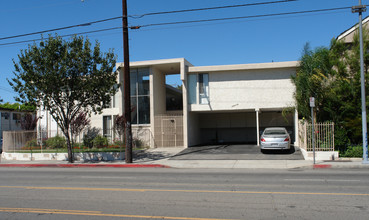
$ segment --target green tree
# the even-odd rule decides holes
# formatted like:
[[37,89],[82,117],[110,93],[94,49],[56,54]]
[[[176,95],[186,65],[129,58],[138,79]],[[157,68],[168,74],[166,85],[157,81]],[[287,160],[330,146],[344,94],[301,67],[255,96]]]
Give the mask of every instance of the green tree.
[[[316,119],[319,121],[332,121],[336,123],[335,134],[335,143],[337,148],[343,150],[351,143],[357,144],[361,142],[361,96],[360,73],[360,61],[359,38],[358,34],[356,34],[352,43],[346,43],[342,41],[333,39],[329,48],[320,47],[312,51],[307,44],[304,49],[296,76],[292,77],[292,81],[296,86],[295,98],[297,105],[297,109],[301,117],[310,118],[309,97],[314,96],[316,99]],[[364,70],[367,83],[369,79],[368,71],[369,65],[369,55],[368,51],[369,45],[369,37],[368,30],[364,30]],[[369,104],[369,88],[367,84],[366,89],[366,93],[367,107]]]
[[80,111],[99,113],[110,102],[111,96],[115,94],[118,88],[113,85],[117,84],[117,72],[113,70],[116,60],[114,53],[110,51],[107,53],[101,53],[98,41],[92,49],[90,41],[80,36],[75,36],[67,41],[58,36],[49,36],[49,38],[42,41],[38,44],[29,45],[27,50],[22,50],[18,56],[18,62],[13,60],[15,69],[14,73],[15,77],[8,81],[12,87],[18,94],[15,100],[25,103],[30,103],[35,105],[42,109],[49,111],[51,115],[61,129],[67,141],[68,153],[68,158],[69,162],[73,162],[71,139],[72,135],[71,127],[71,123],[78,115]]
[[296,87],[295,96],[298,112],[301,117],[311,118],[311,114],[309,102],[309,97],[315,97],[316,103],[316,118],[320,121],[325,120],[331,116],[331,108],[327,106],[327,102],[330,103],[332,96],[332,88],[334,85],[334,79],[332,75],[332,70],[333,66],[330,60],[330,50],[325,47],[320,47],[312,51],[307,43],[304,48],[302,56],[300,60],[300,65],[295,76],[291,78]]

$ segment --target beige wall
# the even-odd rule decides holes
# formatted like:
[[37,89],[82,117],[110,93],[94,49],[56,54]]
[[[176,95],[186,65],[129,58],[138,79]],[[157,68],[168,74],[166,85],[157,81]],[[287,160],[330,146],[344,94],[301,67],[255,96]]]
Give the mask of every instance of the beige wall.
[[295,68],[281,68],[279,69],[253,70],[209,72],[209,104],[194,104],[190,105],[190,111],[210,111],[235,110],[266,109],[277,109],[294,106],[294,102],[293,95],[295,88],[290,79],[291,75],[295,74]]
[[188,130],[187,135],[184,140],[188,140],[187,145],[184,146],[192,146],[196,145],[201,144],[200,122],[199,114],[198,113],[190,112],[188,114],[188,123],[186,126],[186,127]]

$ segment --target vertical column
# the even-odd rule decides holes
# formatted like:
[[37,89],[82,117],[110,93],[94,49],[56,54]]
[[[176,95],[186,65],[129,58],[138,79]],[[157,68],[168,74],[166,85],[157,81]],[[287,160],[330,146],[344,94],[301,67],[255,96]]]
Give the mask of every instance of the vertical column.
[[255,108],[256,116],[256,124],[257,140],[257,146],[260,146],[260,135],[259,120],[259,114],[260,110],[257,108],[256,110]]
[[295,139],[294,146],[298,146],[299,144],[299,135],[298,137],[299,129],[298,131],[299,127],[298,114],[298,112],[296,108],[295,107],[294,121],[294,125]]

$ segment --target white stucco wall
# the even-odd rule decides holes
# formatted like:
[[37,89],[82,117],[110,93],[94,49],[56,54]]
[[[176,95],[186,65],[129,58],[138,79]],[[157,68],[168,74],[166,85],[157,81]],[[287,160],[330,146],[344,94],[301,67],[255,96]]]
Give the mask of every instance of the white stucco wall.
[[295,88],[291,81],[291,75],[295,75],[295,68],[281,68],[277,69],[266,69],[246,70],[224,71],[209,72],[209,104],[190,104],[190,111],[212,111],[258,109],[277,109],[294,106],[294,102],[293,95]]

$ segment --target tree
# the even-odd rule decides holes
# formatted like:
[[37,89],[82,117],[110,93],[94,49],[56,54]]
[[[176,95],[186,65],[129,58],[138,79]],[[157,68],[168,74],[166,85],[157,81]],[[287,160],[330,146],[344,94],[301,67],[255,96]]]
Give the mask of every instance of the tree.
[[38,118],[33,115],[34,114],[26,113],[23,117],[21,121],[21,128],[24,130],[35,130],[35,129],[37,125]]
[[[316,99],[316,117],[318,121],[331,121],[335,122],[335,144],[337,148],[344,151],[349,143],[359,144],[361,140],[361,105],[360,66],[359,35],[356,34],[352,43],[348,44],[342,41],[334,39],[331,42],[330,48],[321,47],[311,51],[308,45],[305,45],[296,76],[292,77],[292,81],[296,87],[295,98],[297,105],[297,109],[300,117],[310,118],[309,97],[314,96]],[[364,68],[366,83],[369,79],[368,67],[369,69],[369,54],[367,48],[369,48],[369,37],[368,30],[364,29],[363,40],[364,38]],[[369,86],[366,86],[366,96],[367,106],[369,106]]]
[[71,140],[71,123],[78,115],[82,111],[89,113],[101,113],[102,108],[108,105],[112,96],[117,92],[117,72],[113,70],[116,60],[115,54],[111,51],[103,54],[100,50],[100,45],[97,41],[93,49],[89,40],[85,39],[81,36],[75,36],[67,41],[58,36],[54,37],[50,35],[48,39],[42,41],[38,44],[29,45],[27,50],[22,50],[18,56],[18,63],[13,59],[15,69],[14,73],[15,77],[8,81],[12,87],[18,94],[15,100],[25,103],[30,103],[35,105],[42,109],[49,111],[51,115],[61,129],[67,141],[69,162],[73,163]]
[[123,153],[122,148],[124,143],[124,139],[125,125],[126,120],[124,116],[125,115],[117,115],[113,123],[113,129],[119,136],[121,143],[122,143],[120,147],[121,158],[123,161]]
[[91,120],[88,118],[88,114],[85,112],[80,112],[71,122],[71,128],[70,128],[72,136],[72,147],[74,142],[75,143],[76,136],[77,136],[83,131],[85,127],[89,125]]

